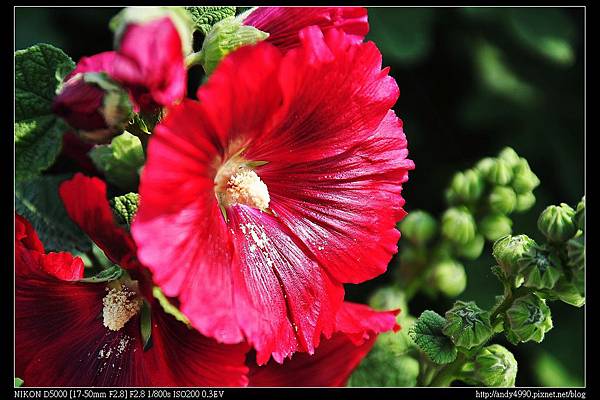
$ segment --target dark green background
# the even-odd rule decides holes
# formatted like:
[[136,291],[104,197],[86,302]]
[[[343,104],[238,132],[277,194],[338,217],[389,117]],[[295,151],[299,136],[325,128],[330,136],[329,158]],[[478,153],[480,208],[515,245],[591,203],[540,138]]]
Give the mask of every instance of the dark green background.
[[[395,109],[403,121],[409,143],[410,155],[417,167],[404,187],[407,210],[421,208],[438,215],[444,208],[443,191],[455,171],[467,168],[483,157],[495,155],[508,144],[527,159],[542,183],[535,193],[538,201],[532,210],[514,218],[514,232],[526,233],[536,239],[541,239],[536,229],[536,216],[548,205],[563,202],[575,206],[584,191],[584,88],[583,8],[398,8],[369,8],[370,38],[376,42],[400,87],[401,95]],[[518,385],[583,385],[584,335],[584,310],[552,302],[554,326],[541,345],[527,343],[516,347],[500,341],[514,352],[519,364]],[[18,8],[15,12],[16,25],[15,42],[16,50],[41,42],[51,43],[65,50],[73,59],[112,49],[112,38],[107,22],[119,10],[114,8]],[[468,263],[468,286],[461,298],[474,300],[482,306],[491,306],[494,294],[502,290],[488,268],[494,263],[488,248],[484,256],[475,262]],[[363,302],[372,290],[388,281],[392,274],[387,274],[363,285],[348,288],[348,298]],[[417,296],[411,304],[411,314],[417,315],[427,307],[441,312],[450,307],[452,300],[442,299],[435,301]],[[202,76],[196,68],[190,80],[190,93],[194,93]],[[390,270],[396,267],[394,258]]]

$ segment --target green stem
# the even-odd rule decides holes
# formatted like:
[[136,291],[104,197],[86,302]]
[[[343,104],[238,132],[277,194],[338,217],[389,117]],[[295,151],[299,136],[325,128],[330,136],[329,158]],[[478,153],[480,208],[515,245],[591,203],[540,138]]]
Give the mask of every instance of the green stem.
[[203,57],[203,53],[201,49],[200,51],[189,54],[185,59],[185,63],[186,69],[188,69],[195,65],[200,64]]
[[447,387],[455,380],[463,366],[467,360],[467,356],[463,353],[459,353],[455,361],[441,368],[432,380],[428,386],[433,387]]

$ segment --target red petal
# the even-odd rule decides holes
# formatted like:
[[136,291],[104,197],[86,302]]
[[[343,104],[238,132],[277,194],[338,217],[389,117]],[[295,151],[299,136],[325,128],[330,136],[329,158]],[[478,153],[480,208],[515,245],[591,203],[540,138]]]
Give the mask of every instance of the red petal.
[[[394,80],[381,70],[381,55],[372,43],[353,45],[351,39],[341,31],[330,29],[325,37],[315,28],[301,32],[303,46],[282,55],[267,42],[241,48],[225,58],[198,92],[199,102],[186,100],[171,109],[153,134],[140,186],[141,206],[131,229],[139,248],[139,256],[168,296],[177,297],[185,314],[203,334],[231,344],[245,337],[258,349],[258,362],[266,361],[271,351],[278,362],[296,350],[312,351],[322,334],[330,335],[332,320],[341,300],[341,282],[360,282],[382,273],[395,250],[399,234],[394,225],[403,217],[401,187],[413,165],[407,158],[406,143],[400,122],[390,110],[399,93]],[[279,215],[276,219],[241,206],[228,208],[228,225],[220,214],[214,190],[216,171],[226,159],[241,151],[245,159],[269,162],[255,171],[269,187],[272,209]],[[274,242],[268,255],[253,253],[238,224],[254,223]],[[296,325],[299,333],[294,338],[292,324]]]
[[342,29],[353,42],[361,42],[369,29],[367,18],[367,9],[360,7],[259,7],[244,19],[244,24],[253,26],[262,31],[269,33],[267,41],[284,50],[288,50],[300,45],[298,34],[302,29],[315,24],[324,31],[334,28]]
[[238,321],[248,340],[257,349],[257,362],[262,365],[269,359],[271,352],[276,361],[280,363],[298,349],[312,354],[318,345],[321,333],[330,336],[333,331],[335,315],[342,303],[344,291],[342,285],[333,281],[314,261],[307,257],[302,248],[293,241],[291,233],[275,218],[249,207],[237,206],[229,209],[227,213],[230,217],[238,264],[233,267],[234,300],[238,316]]
[[104,72],[108,74],[108,75],[112,75],[112,69],[115,61],[117,57],[117,53],[113,51],[106,52],[100,53],[87,57],[82,57],[77,64],[75,69],[65,78],[65,81],[79,73],[94,72]]
[[150,372],[152,385],[161,386],[246,386],[248,382],[247,374],[249,368],[245,365],[246,353],[248,349],[248,345],[244,343],[232,345],[219,344],[213,339],[204,337],[196,331],[163,312],[158,303],[154,303],[152,315],[153,320],[152,347],[144,353],[145,368]]
[[23,217],[15,213],[15,240],[20,242],[26,249],[40,252],[44,253],[44,247],[32,225]]
[[[40,353],[48,350],[64,339],[67,343],[92,335],[95,331],[90,329],[90,324],[95,321],[103,329],[101,316],[102,308],[102,299],[105,294],[104,286],[63,281],[47,274],[34,266],[23,265],[24,258],[16,258],[15,303],[15,343],[16,375],[27,379],[29,375],[24,371],[33,359],[38,359],[42,362],[46,362],[46,369],[59,373],[60,369],[49,359],[41,358]],[[63,346],[55,350],[63,358],[72,362],[73,354]],[[32,380],[27,380],[28,384],[37,385],[38,377],[31,374]],[[93,349],[87,347],[86,353]],[[29,272],[24,275],[25,270]]]
[[42,268],[45,272],[59,279],[67,281],[75,281],[84,278],[84,264],[82,259],[78,257],[73,257],[70,253],[64,252],[59,253],[49,253],[42,258],[43,261]]
[[88,177],[78,173],[71,179],[62,183],[59,189],[60,196],[70,217],[104,252],[109,259],[123,268],[134,268],[138,267],[135,257],[136,250],[134,242],[130,235],[116,224],[106,196],[106,185],[101,179]]
[[[343,386],[352,372],[371,349],[376,339],[377,334],[397,327],[395,317],[396,312],[376,312],[363,305],[345,302],[338,314],[336,332],[330,339],[324,339],[312,356],[306,353],[296,353],[290,361],[286,360],[281,366],[271,361],[265,366],[260,367],[251,363],[249,379],[249,386]],[[355,340],[360,337],[360,341]]]
[[155,102],[162,105],[170,105],[184,97],[187,83],[187,76],[184,64],[181,40],[177,31],[169,16],[141,24],[129,24],[123,35],[118,52],[119,56],[115,61],[111,75],[117,80],[130,87],[139,86],[147,88]]
[[396,332],[401,328],[397,323],[396,317],[401,310],[385,311],[376,311],[365,305],[345,301],[340,311],[336,316],[336,331],[345,333],[356,345],[360,345],[366,340],[370,339],[380,333],[392,330]]

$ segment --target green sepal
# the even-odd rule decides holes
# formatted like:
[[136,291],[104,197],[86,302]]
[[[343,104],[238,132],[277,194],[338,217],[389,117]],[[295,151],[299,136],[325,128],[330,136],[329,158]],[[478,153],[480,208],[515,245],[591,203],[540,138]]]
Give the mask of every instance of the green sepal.
[[79,282],[90,283],[110,282],[118,279],[122,277],[125,271],[117,265],[113,265],[113,266],[103,270],[96,275],[91,277],[80,279]]
[[523,285],[527,287],[538,289],[552,289],[562,275],[560,258],[553,254],[551,250],[544,247],[536,246],[532,246],[526,254],[524,254],[519,263],[519,273],[523,276],[524,280]]
[[158,287],[153,287],[153,296],[158,300],[160,305],[166,313],[171,315],[175,317],[179,321],[185,324],[189,327],[190,325],[190,321],[179,309],[169,302],[168,298],[166,297]]
[[24,382],[23,379],[16,377],[14,379],[14,387],[17,388],[22,386]]
[[252,26],[244,25],[239,18],[231,17],[227,17],[214,25],[205,37],[199,56],[199,61],[207,74],[211,74],[212,72],[223,58],[230,53],[239,48],[246,45],[251,45],[266,39],[270,35]]
[[478,352],[474,360],[465,364],[461,370],[460,379],[467,383],[474,385],[482,385],[488,387],[514,387],[518,368],[517,362],[512,353],[498,343],[485,347]]
[[505,313],[505,318],[504,325],[506,337],[511,343],[515,344],[522,342],[534,341],[540,343],[543,339],[546,332],[553,328],[550,309],[546,304],[545,300],[532,293],[516,299]]
[[146,300],[144,300],[141,307],[140,318],[140,330],[142,341],[143,346],[143,350],[146,351],[150,348],[151,343],[152,325],[151,309],[150,306]]
[[557,243],[565,242],[576,234],[577,228],[573,220],[575,212],[571,207],[564,203],[562,203],[558,206],[552,205],[546,208],[539,216],[537,224],[539,230],[550,242]]
[[490,313],[480,308],[472,301],[469,302],[457,301],[452,308],[445,313],[446,323],[443,328],[443,332],[446,336],[450,337],[456,346],[468,349],[479,346],[487,341],[493,335],[493,330],[490,321]]

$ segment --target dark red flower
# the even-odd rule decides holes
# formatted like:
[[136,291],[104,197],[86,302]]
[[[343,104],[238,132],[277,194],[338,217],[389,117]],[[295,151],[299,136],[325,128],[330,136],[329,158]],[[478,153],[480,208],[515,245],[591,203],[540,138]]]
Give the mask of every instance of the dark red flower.
[[104,90],[93,84],[86,83],[83,79],[83,75],[77,75],[77,77],[70,79],[65,82],[61,91],[55,98],[52,106],[53,112],[67,121],[72,127],[89,131],[108,128],[106,121],[100,111],[102,106],[105,93]]
[[185,67],[181,40],[174,24],[170,17],[164,17],[141,24],[131,23],[125,28],[112,69],[111,76],[131,90],[136,102],[142,108],[151,107],[153,102],[163,106],[171,105],[184,97],[187,83],[187,75]]
[[143,170],[140,187],[141,205],[132,229],[141,261],[152,271],[154,280],[168,296],[179,298],[182,311],[199,331],[224,343],[236,343],[246,339],[256,348],[258,364],[267,362],[271,354],[278,363],[298,350],[313,354],[322,334],[329,338],[335,329],[335,316],[343,300],[343,283],[360,283],[384,272],[400,237],[395,225],[405,214],[401,189],[414,165],[407,157],[407,145],[401,122],[390,109],[400,93],[394,80],[381,67],[381,54],[373,43],[356,44],[354,39],[338,29],[329,29],[324,36],[315,26],[300,32],[301,46],[286,53],[265,42],[239,49],[225,58],[198,92],[199,101],[186,100],[171,109],[156,128],[149,143],[147,164]]
[[64,133],[62,140],[62,145],[60,157],[74,163],[80,171],[82,171],[87,174],[96,176],[101,174],[96,168],[89,156],[89,152],[94,146],[93,144],[80,139],[76,134],[71,131]]
[[305,353],[296,353],[291,359],[279,364],[271,361],[264,366],[260,366],[250,362],[249,386],[266,386],[270,387],[291,386],[310,386],[314,387],[331,386],[344,386],[353,370],[357,367],[373,346],[378,334],[392,329],[397,332],[400,328],[396,323],[396,316],[400,310],[385,312],[377,312],[364,305],[345,302],[336,316],[336,325],[335,332],[331,338],[323,341],[312,356]]
[[[187,78],[181,40],[176,28],[169,17],[164,17],[144,23],[129,23],[123,33],[119,47],[116,51],[103,52],[89,57],[82,57],[76,67],[65,79],[66,84],[82,74],[103,72],[127,89],[136,112],[143,111],[154,112],[160,106],[166,106],[179,101],[184,97],[187,83]],[[85,98],[77,99],[70,98],[72,102],[84,102]]]
[[324,32],[332,28],[342,29],[347,35],[349,41],[361,42],[370,29],[367,20],[367,9],[360,7],[257,7],[242,21],[246,25],[253,26],[261,31],[269,33],[267,41],[285,51],[301,45],[298,35],[299,31],[309,26],[316,25]]
[[[35,246],[25,247],[26,243],[35,242],[18,238],[16,245],[16,375],[24,379],[26,385],[42,386],[243,386],[247,384],[247,367],[243,364],[248,348],[246,344],[224,345],[202,335],[165,312],[152,295],[151,283],[141,266],[133,267],[134,256],[125,257],[129,262],[128,276],[108,282],[89,283],[80,281],[83,276],[83,262],[67,253],[43,254]],[[104,183],[96,178],[88,178],[79,174],[61,185],[61,195],[69,214],[79,217],[74,221],[93,239],[97,239],[112,259],[118,259],[124,248],[114,248],[123,239],[114,221],[106,219],[105,211],[108,207]],[[145,350],[140,329],[141,308],[144,301],[149,305],[151,314],[151,345]],[[17,215],[17,232],[31,232],[31,226]],[[116,235],[111,240],[107,233],[111,231]],[[83,197],[74,193],[88,194]]]

